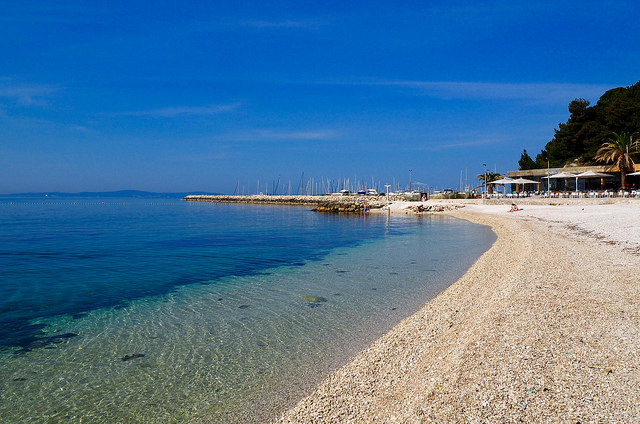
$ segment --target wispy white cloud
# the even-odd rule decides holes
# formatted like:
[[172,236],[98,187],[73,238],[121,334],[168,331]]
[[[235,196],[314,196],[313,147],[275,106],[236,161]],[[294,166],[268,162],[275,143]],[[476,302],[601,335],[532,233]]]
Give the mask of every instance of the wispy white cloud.
[[486,146],[498,146],[508,142],[511,138],[498,136],[480,136],[482,137],[466,138],[461,138],[457,140],[441,141],[431,144],[424,144],[417,147],[414,149],[421,151],[442,151],[444,150],[468,148]]
[[0,78],[0,98],[4,98],[9,100],[20,106],[41,106],[46,104],[47,100],[58,88],[45,85],[35,84],[16,83],[12,79],[6,78]]
[[607,90],[613,88],[611,85],[595,84],[544,83],[507,83],[452,81],[439,81],[383,80],[379,81],[358,82],[359,85],[369,85],[402,87],[414,90],[415,94],[445,99],[458,99],[476,100],[490,99],[513,100],[517,99],[549,102],[564,101],[578,97],[597,99]]
[[295,131],[279,130],[274,130],[256,129],[258,130],[245,131],[221,136],[221,138],[228,141],[249,142],[276,141],[306,141],[329,140],[337,137],[336,131],[326,130]]
[[92,128],[82,125],[73,124],[69,126],[69,130],[74,131],[72,132],[88,134],[94,133],[94,131]]
[[241,103],[229,103],[231,104],[226,104],[203,106],[186,106],[170,107],[141,111],[123,112],[118,115],[135,116],[143,116],[157,118],[170,118],[188,116],[209,116],[234,111],[241,107]]
[[285,20],[275,21],[254,20],[250,21],[245,21],[241,22],[241,26],[259,29],[295,29],[316,30],[326,25],[326,23],[318,20]]
[[211,161],[226,160],[232,159],[237,153],[228,151],[221,151],[217,152],[212,152],[202,153],[188,154],[180,153],[182,154],[169,155],[163,156],[162,160],[166,162],[173,163],[196,163],[201,162],[206,163],[210,163]]
[[202,33],[206,33],[222,31],[256,31],[258,32],[265,31],[297,30],[304,31],[317,31],[333,24],[332,20],[321,18],[309,18],[255,19],[247,19],[241,20],[230,18],[231,19],[205,20],[197,22],[191,22],[182,29],[181,33],[185,34]]

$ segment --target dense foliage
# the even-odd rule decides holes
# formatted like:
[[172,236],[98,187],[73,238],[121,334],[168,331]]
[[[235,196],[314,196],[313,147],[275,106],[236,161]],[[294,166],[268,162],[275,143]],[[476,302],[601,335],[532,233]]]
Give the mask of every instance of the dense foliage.
[[539,168],[536,163],[528,154],[525,148],[524,150],[519,161],[518,160],[519,168],[520,170],[524,170],[533,169]]
[[[640,81],[633,86],[616,88],[605,92],[593,107],[586,99],[576,99],[570,102],[568,107],[570,116],[566,123],[561,123],[555,131],[554,137],[536,157],[535,168],[546,168],[548,164],[552,167],[562,167],[569,163],[574,163],[580,165],[595,165],[597,152],[603,144],[610,141],[614,133],[638,134],[640,130]],[[521,169],[531,169],[530,159],[525,150],[519,162]]]

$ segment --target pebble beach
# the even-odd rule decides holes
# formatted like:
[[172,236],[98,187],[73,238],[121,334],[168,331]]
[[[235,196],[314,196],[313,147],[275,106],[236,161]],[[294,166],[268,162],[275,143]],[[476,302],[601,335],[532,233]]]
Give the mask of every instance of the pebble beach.
[[[640,201],[603,204],[576,201],[569,204],[553,205],[546,202],[520,205],[522,211],[509,213],[509,205],[459,201],[447,214],[491,227],[498,237],[493,246],[454,284],[328,377],[315,391],[281,416],[276,423],[503,423],[526,422],[549,423],[621,423],[640,422],[640,295],[637,269],[640,264]],[[398,203],[391,206],[389,213],[407,213],[406,205]]]

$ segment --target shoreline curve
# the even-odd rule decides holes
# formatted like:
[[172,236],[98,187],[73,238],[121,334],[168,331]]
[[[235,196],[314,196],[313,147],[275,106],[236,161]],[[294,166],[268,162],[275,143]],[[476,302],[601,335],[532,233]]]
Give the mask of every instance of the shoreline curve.
[[370,423],[477,422],[488,423],[519,422],[640,422],[640,286],[634,272],[640,261],[637,253],[605,238],[593,238],[593,232],[576,230],[575,224],[562,222],[562,209],[550,212],[557,220],[535,214],[536,205],[528,207],[530,212],[511,216],[471,205],[450,215],[492,227],[498,237],[496,241],[459,280],[331,375],[309,396],[281,415],[276,423]]

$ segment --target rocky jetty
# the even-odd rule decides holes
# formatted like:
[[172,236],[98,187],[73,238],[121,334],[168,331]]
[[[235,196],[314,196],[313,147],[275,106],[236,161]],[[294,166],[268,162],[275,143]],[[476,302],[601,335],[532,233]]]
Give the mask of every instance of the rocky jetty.
[[[328,198],[334,196],[321,196],[299,195],[189,195],[181,199],[185,201],[199,201],[204,202],[227,203],[265,204],[301,205],[317,205]],[[347,198],[352,196],[343,196]]]
[[448,210],[454,210],[462,206],[454,204],[434,204],[430,202],[408,202],[401,196],[390,196],[388,200],[386,196],[325,195],[320,196],[286,195],[189,195],[181,200],[188,201],[193,201],[223,203],[268,204],[312,206],[314,211],[328,213],[362,214],[389,208],[395,212],[414,213],[429,213],[442,212]]
[[315,211],[333,213],[363,213],[372,209],[379,209],[386,205],[387,201],[386,196],[321,195],[323,196],[297,195],[250,195],[246,196],[226,195],[189,195],[182,199],[185,201],[198,201],[224,203],[267,204],[295,205],[306,206],[313,206]]

